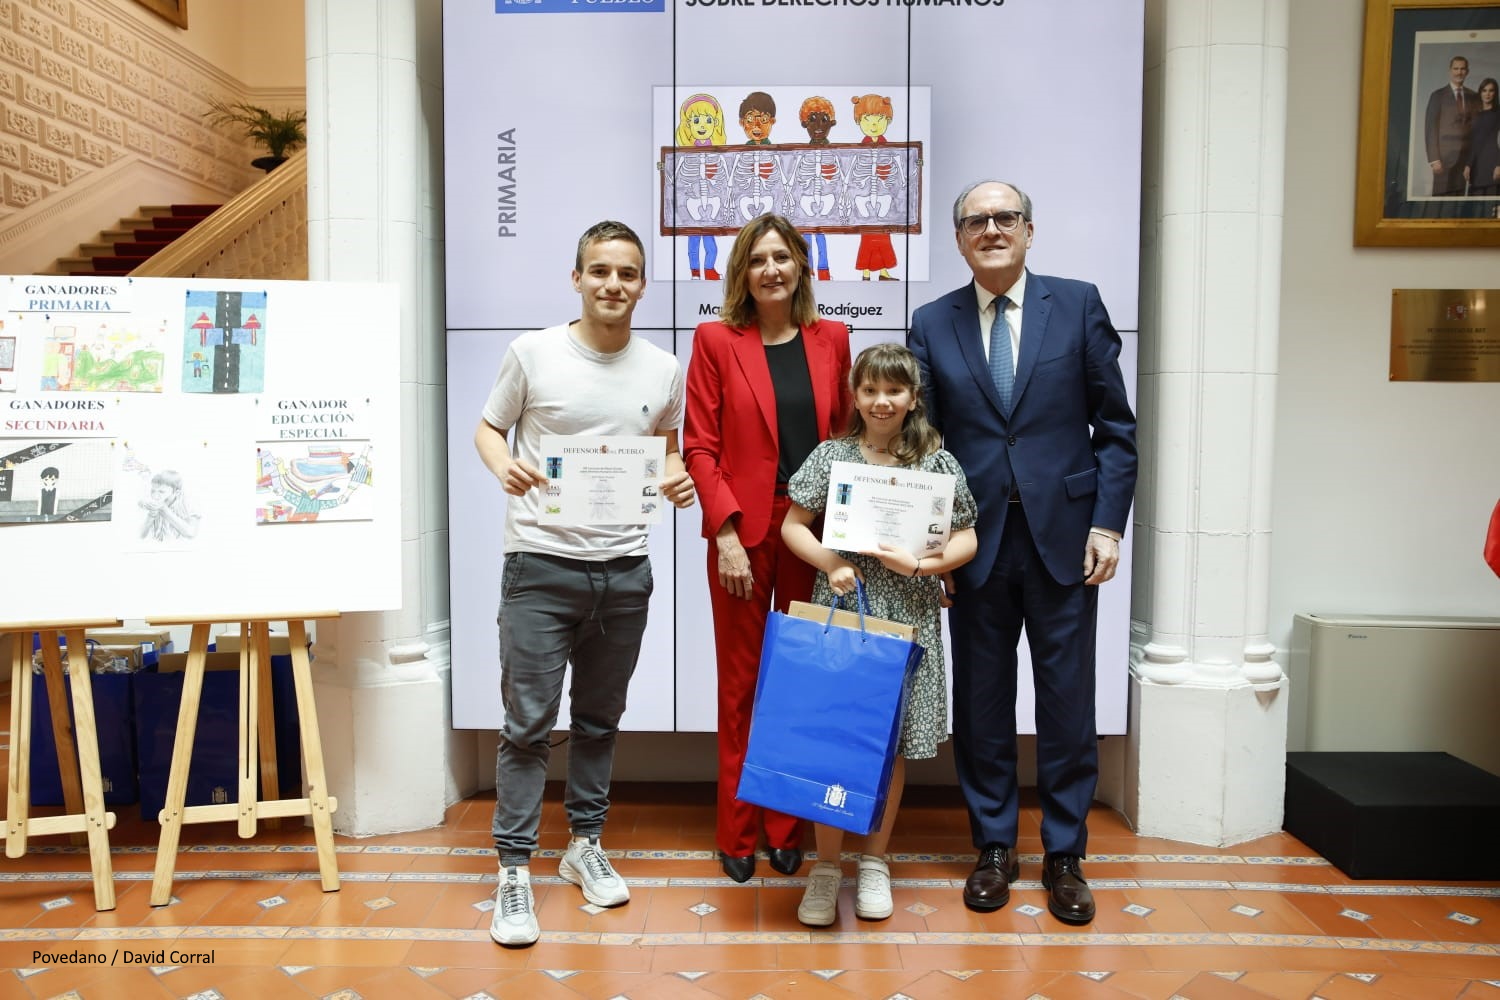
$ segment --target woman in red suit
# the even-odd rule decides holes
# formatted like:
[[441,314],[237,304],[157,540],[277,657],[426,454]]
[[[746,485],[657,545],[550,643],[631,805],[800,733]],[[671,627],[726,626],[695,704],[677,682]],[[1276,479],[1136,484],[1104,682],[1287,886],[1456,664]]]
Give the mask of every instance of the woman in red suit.
[[708,547],[707,565],[717,653],[719,778],[716,840],[725,873],[740,883],[754,875],[756,846],[763,822],[771,867],[789,875],[801,865],[799,819],[738,801],[736,794],[746,749],[765,622],[771,607],[784,611],[792,600],[809,600],[815,572],[783,545],[780,526],[790,504],[785,484],[818,443],[846,427],[850,406],[848,329],[841,323],[818,320],[805,242],[796,228],[782,216],[769,214],[752,219],[736,237],[727,269],[721,320],[697,326],[687,376],[684,458],[699,492]]

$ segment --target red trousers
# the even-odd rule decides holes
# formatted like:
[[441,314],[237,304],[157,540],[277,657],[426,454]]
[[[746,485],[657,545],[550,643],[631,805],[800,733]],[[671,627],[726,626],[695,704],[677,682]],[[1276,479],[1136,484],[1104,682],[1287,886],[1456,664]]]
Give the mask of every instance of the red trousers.
[[784,497],[776,497],[766,539],[747,551],[755,583],[750,600],[731,595],[718,581],[718,546],[710,539],[707,562],[717,657],[718,703],[718,747],[717,846],[726,856],[743,857],[754,853],[763,823],[768,847],[782,849],[800,846],[801,819],[740,801],[735,797],[746,752],[766,619],[772,608],[784,612],[792,600],[809,601],[816,571],[786,548],[781,538],[781,525],[791,501]]

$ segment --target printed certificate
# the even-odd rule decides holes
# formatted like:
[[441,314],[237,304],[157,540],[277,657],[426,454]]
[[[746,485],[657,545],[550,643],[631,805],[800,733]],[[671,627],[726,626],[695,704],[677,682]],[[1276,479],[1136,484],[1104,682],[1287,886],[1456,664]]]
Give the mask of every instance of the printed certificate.
[[902,547],[919,557],[941,551],[949,538],[956,477],[952,475],[858,463],[836,461],[832,463],[821,543],[827,548],[852,552],[876,550],[880,543]]
[[546,524],[659,524],[665,500],[660,494],[660,482],[663,477],[666,441],[662,436],[542,436],[540,469],[547,480],[540,506],[540,522]]

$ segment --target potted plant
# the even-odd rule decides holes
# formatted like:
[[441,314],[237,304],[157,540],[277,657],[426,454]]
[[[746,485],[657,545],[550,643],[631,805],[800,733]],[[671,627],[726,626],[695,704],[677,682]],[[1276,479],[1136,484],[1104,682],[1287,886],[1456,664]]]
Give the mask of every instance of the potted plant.
[[269,155],[252,159],[252,165],[268,172],[286,160],[288,154],[296,150],[306,143],[306,112],[300,109],[275,112],[259,106],[240,101],[230,102],[214,100],[203,116],[216,125],[236,125],[242,127],[244,134],[267,149]]

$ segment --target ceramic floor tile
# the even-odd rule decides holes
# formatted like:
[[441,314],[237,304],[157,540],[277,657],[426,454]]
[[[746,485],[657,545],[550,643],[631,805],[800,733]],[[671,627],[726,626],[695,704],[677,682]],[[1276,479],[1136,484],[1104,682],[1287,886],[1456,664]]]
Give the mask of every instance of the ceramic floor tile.
[[27,985],[37,991],[34,995],[50,997],[70,991],[75,991],[86,1000],[106,1000],[113,997],[129,997],[133,1000],[161,1000],[177,996],[145,968],[122,969],[118,967],[98,970],[98,975],[81,976],[71,980],[65,977],[44,983],[42,976],[28,981]]
[[434,922],[430,914],[443,889],[442,885],[429,883],[386,883],[383,887],[384,891],[363,903],[368,915],[363,924],[368,928],[443,926]]
[[1274,894],[1215,890],[1182,891],[1181,898],[1205,924],[1211,932],[1250,934],[1319,934],[1318,926],[1286,902],[1283,897]]
[[488,971],[498,978],[505,972],[519,972],[526,969],[530,961],[530,948],[504,948],[491,941],[486,934],[480,934],[477,939],[458,941],[451,940],[419,941],[412,942],[400,964],[413,967]]
[[495,892],[495,883],[480,884],[465,884],[441,886],[426,918],[427,924],[433,927],[456,929],[472,929],[488,927],[491,917],[491,909],[480,909],[478,904],[493,903]]
[[[227,848],[178,854],[173,906],[148,905],[154,852],[127,852],[127,845],[154,846],[159,829],[126,812],[112,835],[118,905],[112,912],[93,911],[85,852],[38,850],[0,866],[0,966],[27,968],[37,942],[66,949],[208,947],[218,956],[213,966],[180,968],[153,982],[172,996],[213,988],[225,996],[322,997],[337,979],[365,986],[364,994],[467,997],[482,990],[492,995],[678,997],[818,996],[1026,997],[1192,997],[1230,981],[1201,978],[1209,969],[1244,973],[1230,985],[1260,996],[1301,996],[1336,977],[1340,995],[1424,998],[1500,996],[1478,980],[1500,978],[1500,955],[1478,953],[1500,941],[1500,897],[1489,883],[1462,883],[1448,893],[1423,882],[1355,882],[1328,865],[1294,864],[1314,854],[1284,833],[1217,850],[1132,835],[1117,813],[1092,810],[1089,873],[1101,911],[1091,926],[1066,926],[1047,915],[1036,860],[1041,850],[1035,792],[1024,795],[1018,849],[1027,859],[1009,907],[985,915],[966,910],[959,887],[974,863],[957,789],[912,789],[891,850],[925,857],[893,860],[895,915],[881,922],[854,918],[852,885],[841,890],[839,920],[825,932],[804,927],[795,917],[807,868],[788,880],[760,862],[757,880],[738,886],[723,877],[713,853],[714,788],[707,785],[620,785],[605,842],[609,851],[688,852],[689,856],[621,858],[615,864],[633,883],[629,905],[590,913],[576,887],[555,882],[557,857],[568,831],[558,782],[547,787],[537,897],[545,939],[530,949],[499,949],[486,936],[495,864],[488,837],[492,792],[453,805],[439,829],[367,839],[338,838],[342,890],[321,893],[312,851],[266,849],[310,846],[310,831],[293,825],[240,842],[230,824],[204,824],[184,830],[184,844]],[[29,983],[90,982],[90,968],[53,966]],[[314,966],[318,974],[288,978],[280,965]],[[1371,986],[1342,975],[1347,971],[1378,974]],[[1454,911],[1480,919],[1477,925],[1449,919]],[[51,996],[14,979],[26,995]],[[576,970],[560,981],[541,970]],[[287,902],[269,909],[259,904],[275,895]],[[846,970],[827,979],[809,968]],[[41,908],[66,896],[73,905]],[[110,940],[73,940],[79,932]]]
[[53,997],[74,992],[86,997],[103,996],[117,978],[125,980],[133,984],[141,982],[143,976],[150,976],[149,971],[144,969],[123,969],[102,965],[56,964],[26,983],[45,997]]
[[1351,970],[1366,973],[1378,974],[1393,969],[1390,953],[1340,948],[1330,942],[1300,947],[1258,946],[1237,948],[1240,958],[1238,965],[1213,964],[1205,967],[1213,969],[1236,968],[1248,971],[1258,969],[1262,971],[1272,970],[1313,972],[1324,971],[1331,973]]
[[871,944],[848,942],[815,942],[811,943],[780,944],[777,948],[777,967],[783,969],[845,969],[849,968],[899,970],[906,968],[902,956],[902,948],[895,944]]
[[[1451,1000],[1461,995],[1470,984],[1464,979],[1428,976],[1420,977],[1398,972],[1389,972],[1381,975],[1378,982],[1382,989],[1393,996],[1407,1000]],[[1496,991],[1494,996],[1500,999],[1500,988],[1490,987]]]
[[1475,980],[1500,980],[1500,957],[1487,957],[1451,954],[1393,953],[1389,955],[1389,966],[1403,973],[1418,977],[1457,977]]
[[[405,968],[392,968],[384,966],[341,965],[324,965],[302,971],[293,977],[296,985],[314,996],[323,997],[345,990],[352,990],[365,1000],[375,1000],[374,994],[376,989],[372,984],[399,981],[410,985],[421,980]],[[383,998],[395,996],[389,989],[384,989],[377,994]],[[435,992],[430,990],[420,995],[430,997]]]
[[858,998],[879,997],[888,997],[898,993],[927,999],[943,995],[940,982],[930,977],[941,975],[923,970],[904,969],[892,970],[867,970],[855,968],[844,971],[827,981],[844,991],[846,995]]
[[[703,887],[703,902],[714,907],[715,911],[704,915],[701,930],[706,933],[757,930],[761,904],[760,891],[753,888],[727,883]],[[777,905],[778,912],[784,911],[784,905]]]
[[339,966],[372,967],[417,964],[406,960],[411,947],[408,941],[300,939],[287,941],[279,964],[316,967]]
[[565,984],[576,993],[589,1000],[609,1000],[627,996],[633,1000],[714,1000],[714,995],[687,979],[672,973],[591,971],[582,971],[565,979]]
[[[369,903],[390,898],[406,889],[417,887],[387,882],[368,882],[346,881],[335,893],[318,893],[318,906],[302,924],[313,926],[332,926],[355,927],[364,926],[376,911],[371,909]],[[419,921],[407,920],[401,922],[408,926],[418,926]],[[312,887],[316,888],[319,884],[309,880]]]
[[[138,950],[153,950],[162,949],[198,953],[211,950],[212,957],[209,965],[183,965],[183,969],[205,969],[271,967],[282,964],[281,959],[288,947],[288,942],[280,937],[228,937],[217,934],[213,928],[185,930],[195,936],[145,939],[129,943]],[[224,929],[223,934],[240,934],[237,929]]]
[[[1266,1000],[1268,994],[1249,985],[1241,979],[1232,980],[1210,972],[1201,972],[1177,989],[1175,995],[1183,1000]],[[1312,996],[1312,993],[1303,993],[1302,997]]]
[[[581,933],[586,932],[601,933],[601,926],[595,923],[595,917],[584,908],[587,902],[576,887],[569,885],[546,885],[533,882],[533,891],[536,915],[540,927],[545,931]],[[628,909],[633,904],[627,903],[624,908]]]
[[703,887],[659,887],[649,890],[641,904],[632,901],[632,905],[644,905],[647,914],[642,930],[647,933],[698,933],[702,926],[706,907],[712,905],[705,902]]
[[527,968],[534,970],[552,969],[599,970],[642,972],[649,970],[652,964],[652,949],[625,947],[603,947],[567,942],[550,942],[545,937],[527,950]]
[[429,982],[423,977],[404,969],[396,970],[384,970],[375,976],[361,981],[356,989],[360,1000],[451,1000],[451,995]]
[[661,972],[729,971],[746,969],[765,970],[779,969],[777,945],[769,943],[750,943],[746,944],[709,944],[685,946],[656,947],[651,956],[651,970]]
[[1003,944],[984,943],[954,944],[904,944],[899,946],[903,968],[914,970],[1004,970],[1018,971],[1029,969],[1020,947]]
[[1119,944],[1081,944],[1037,947],[1023,945],[1020,949],[1021,956],[1027,968],[1068,972],[1079,970],[1145,970],[1151,968],[1147,955],[1148,949],[1130,947]]
[[[1036,928],[1035,920],[1017,915],[1011,918],[1004,915],[1008,911],[1001,911],[1000,915],[978,913],[967,908],[962,901],[959,889],[940,889],[924,888],[918,899],[924,906],[932,908],[924,915],[925,933],[962,934],[1005,933],[1019,932],[1023,927],[1026,932],[1034,932]],[[1007,921],[1015,921],[1014,926],[1000,926]]]
[[[155,978],[174,997],[187,997],[213,989],[228,997],[247,994],[250,985],[240,986],[236,991],[232,988],[238,983],[260,983],[280,977],[279,988],[264,995],[281,996],[294,989],[283,972],[254,967],[217,964],[210,966],[183,966],[163,972]],[[298,991],[291,994],[299,999],[304,995]]]
[[1252,990],[1258,994],[1281,1000],[1302,1000],[1317,995],[1320,986],[1335,975],[1324,971],[1308,972],[1251,971],[1246,973],[1235,982]]
[[782,973],[771,963],[757,963],[745,965],[742,969],[718,969],[707,971],[693,971],[685,969],[675,974],[693,976],[692,981],[712,996],[727,998],[744,998],[763,993],[772,984],[781,980]]
[[1091,975],[1073,972],[1061,974],[1041,991],[1051,1000],[1138,1000],[1137,995],[1121,988],[1115,980],[1119,974],[1090,970]]
[[1107,981],[1114,988],[1130,996],[1144,1000],[1161,1000],[1172,996],[1187,982],[1191,979],[1193,974],[1180,971],[1168,972],[1149,970],[1126,970],[1112,974]]
[[436,968],[426,978],[428,983],[443,992],[445,996],[456,998],[469,997],[482,991],[496,997],[520,996],[511,983],[516,977],[530,975],[522,965],[511,969],[415,966],[419,968]]
[[[1407,918],[1426,929],[1428,937],[1435,940],[1493,943],[1500,940],[1500,911],[1494,908],[1492,901],[1473,897],[1445,896],[1436,897],[1425,896],[1407,899],[1403,912]],[[1480,918],[1480,923],[1470,924],[1451,918],[1455,912],[1474,918]]]

